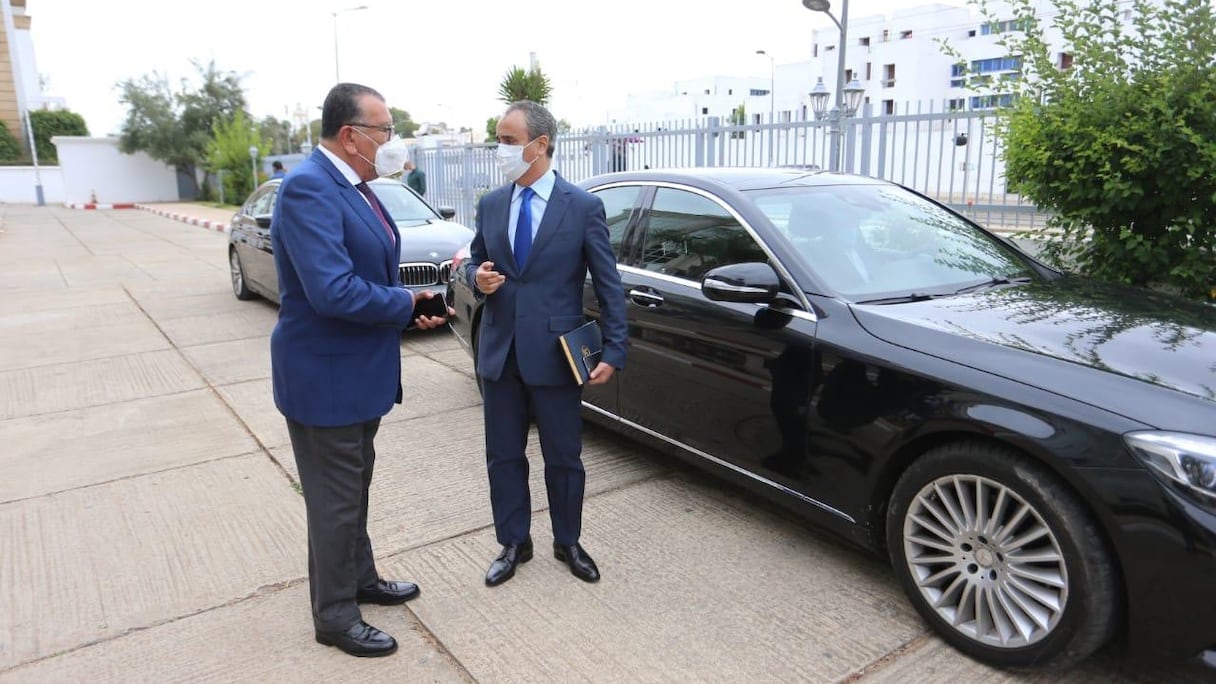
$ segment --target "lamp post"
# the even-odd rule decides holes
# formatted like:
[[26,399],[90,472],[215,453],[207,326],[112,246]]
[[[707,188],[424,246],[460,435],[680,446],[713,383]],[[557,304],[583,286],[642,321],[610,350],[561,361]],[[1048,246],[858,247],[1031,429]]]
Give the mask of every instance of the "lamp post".
[[252,180],[253,190],[256,191],[258,185],[257,170],[258,147],[252,144],[249,148],[249,152],[251,159],[252,173],[253,171]]
[[[763,50],[756,50],[756,54],[768,57],[770,61],[770,125],[775,124],[775,61],[772,55]],[[773,166],[775,128],[770,128],[769,151],[769,166]]]
[[365,5],[362,5],[338,10],[332,12],[334,37],[335,65],[335,82],[341,82],[339,68],[338,28],[337,19],[338,15],[342,13],[365,10],[369,7]]
[[[837,75],[835,86],[835,103],[830,112],[825,109],[828,93],[820,77],[815,89],[811,91],[812,105],[817,119],[828,118],[830,123],[829,133],[831,139],[829,155],[830,171],[840,171],[842,119],[852,117],[856,112],[864,90],[856,77],[845,86],[845,70],[848,12],[848,0],[841,0],[841,16],[839,20],[832,14],[830,0],[802,0],[803,6],[812,11],[825,13],[837,25],[839,32]],[[847,91],[850,100],[846,106],[845,97]]]

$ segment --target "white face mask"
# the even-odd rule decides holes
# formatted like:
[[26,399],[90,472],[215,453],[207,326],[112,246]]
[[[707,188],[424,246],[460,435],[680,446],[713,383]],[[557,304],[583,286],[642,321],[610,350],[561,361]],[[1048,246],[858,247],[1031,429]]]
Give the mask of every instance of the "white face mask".
[[[404,170],[404,165],[409,158],[409,151],[403,138],[393,137],[388,141],[378,146],[374,163],[359,154],[360,158],[373,165],[379,177],[392,176],[400,173]],[[355,130],[365,137],[371,138],[361,131]]]
[[514,183],[528,171],[535,159],[531,162],[524,161],[523,152],[532,142],[525,145],[499,144],[496,153],[496,159],[500,170],[508,182]]

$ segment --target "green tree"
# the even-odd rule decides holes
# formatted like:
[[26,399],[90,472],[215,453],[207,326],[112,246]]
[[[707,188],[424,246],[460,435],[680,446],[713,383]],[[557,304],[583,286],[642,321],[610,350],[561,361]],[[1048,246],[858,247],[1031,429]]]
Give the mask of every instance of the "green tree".
[[[253,170],[249,150],[251,146],[259,148],[258,159],[269,153],[271,146],[269,142],[262,138],[257,128],[239,109],[230,119],[217,121],[213,125],[213,134],[206,148],[206,168],[213,172],[223,171],[224,199],[237,204],[254,189],[255,183],[252,178]],[[259,176],[257,182],[265,180]]]
[[[1049,226],[1059,232],[1035,235],[1046,242],[1046,254],[1058,264],[1070,264],[1096,278],[1164,289],[1200,299],[1216,296],[1216,165],[1216,17],[1208,0],[1132,1],[1130,27],[1120,21],[1123,9],[1117,0],[1057,0],[1052,25],[1061,31],[1072,59],[1071,68],[1061,68],[1050,51],[1032,0],[1012,0],[1013,16],[1022,30],[1002,34],[1000,42],[1011,56],[1021,57],[1021,78],[978,84],[979,92],[1009,93],[1015,97],[1001,117],[998,133],[1002,138],[1009,187],[1055,215]],[[977,3],[990,22],[1002,19],[981,0]]]
[[394,129],[399,136],[405,138],[411,138],[419,127],[419,124],[413,121],[410,115],[407,111],[394,107],[390,107],[390,114],[393,120]]
[[8,129],[6,124],[0,120],[0,162],[16,161],[20,159],[22,150],[21,146],[16,138]]
[[[239,78],[234,72],[220,73],[212,62],[206,65],[194,61],[201,83],[195,87],[184,79],[178,92],[174,94],[165,78],[156,73],[121,82],[116,86],[120,91],[120,102],[127,107],[127,115],[121,130],[119,149],[128,154],[143,151],[153,158],[173,166],[193,184],[196,165],[205,159],[207,146],[211,139],[215,123],[229,120],[236,112],[245,110],[246,105]],[[183,193],[191,200],[197,195],[197,188],[192,188]]]
[[38,110],[29,113],[29,120],[33,130],[39,163],[52,164],[58,164],[57,147],[50,141],[53,136],[89,136],[87,124],[81,115],[74,112],[60,110],[56,111]]
[[288,154],[298,149],[292,143],[291,121],[285,119],[281,120],[273,116],[265,116],[258,124],[258,130],[261,138],[269,143],[269,154]]
[[507,71],[499,87],[499,99],[506,103],[510,103],[522,100],[529,100],[542,105],[548,104],[552,91],[548,77],[544,75],[539,66],[526,70],[520,67],[514,67]]
[[485,142],[495,142],[497,139],[496,129],[501,117],[497,116],[494,116],[487,119],[486,126],[486,130],[487,136]]

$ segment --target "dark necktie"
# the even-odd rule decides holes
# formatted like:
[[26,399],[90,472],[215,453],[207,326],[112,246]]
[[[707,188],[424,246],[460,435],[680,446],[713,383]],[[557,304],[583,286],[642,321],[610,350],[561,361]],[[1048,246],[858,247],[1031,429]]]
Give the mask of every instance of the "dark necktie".
[[395,246],[395,238],[388,222],[381,210],[378,202],[374,193],[365,181],[355,185],[355,186],[367,199],[373,211],[379,219],[388,236],[390,243]]
[[516,225],[514,248],[514,256],[518,267],[523,270],[532,247],[532,220],[530,202],[535,193],[530,187],[525,187],[520,194],[520,205]]

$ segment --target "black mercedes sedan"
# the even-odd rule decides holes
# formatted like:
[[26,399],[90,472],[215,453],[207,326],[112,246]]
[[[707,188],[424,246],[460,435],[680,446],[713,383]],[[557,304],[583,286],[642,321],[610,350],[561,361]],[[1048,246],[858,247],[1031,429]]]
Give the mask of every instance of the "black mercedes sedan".
[[[473,230],[450,220],[456,213],[451,209],[435,209],[401,181],[383,178],[369,182],[375,193],[388,210],[398,228],[401,237],[400,244],[399,268],[402,285],[417,292],[426,291],[443,292],[449,277],[452,252],[472,238]],[[273,179],[264,183],[250,195],[230,222],[228,253],[233,294],[239,299],[246,300],[259,295],[277,303],[279,299],[277,276],[274,263],[271,239],[271,221],[280,181]]]
[[[1113,639],[1123,639],[1134,658],[1216,661],[1216,308],[1138,289],[1112,286],[1057,272],[951,210],[896,184],[853,176],[791,169],[697,169],[610,174],[580,184],[602,199],[627,296],[630,348],[625,371],[583,393],[586,417],[709,469],[794,510],[806,519],[889,558],[911,602],[942,638],[979,661],[1009,667],[1065,666],[1085,658]],[[465,261],[455,269],[449,287],[454,330],[476,357],[480,308],[465,276],[478,265]],[[598,305],[588,286],[585,313],[595,319]]]

